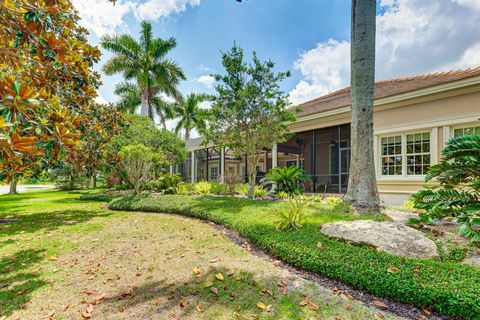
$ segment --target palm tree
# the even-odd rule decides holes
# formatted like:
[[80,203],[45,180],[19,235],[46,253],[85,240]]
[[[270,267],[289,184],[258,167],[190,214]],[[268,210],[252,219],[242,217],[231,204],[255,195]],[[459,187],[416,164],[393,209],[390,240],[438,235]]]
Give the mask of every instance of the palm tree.
[[346,200],[351,203],[355,211],[372,213],[380,211],[380,201],[377,186],[374,162],[373,125],[373,113],[375,78],[375,44],[376,22],[376,0],[352,0],[351,60],[351,85],[352,107],[351,136],[351,162]]
[[[176,46],[176,40],[172,38],[165,40],[158,38],[153,38],[152,25],[146,21],[142,21],[141,26],[140,37],[139,41],[126,34],[110,36],[103,36],[101,40],[101,44],[103,48],[113,52],[115,56],[108,60],[103,67],[104,72],[108,75],[112,75],[121,72],[126,80],[135,80],[137,88],[137,93],[140,97],[141,115],[150,117],[153,120],[155,112],[158,114],[165,129],[166,127],[166,110],[163,109],[167,104],[162,97],[162,95],[176,99],[180,99],[181,95],[177,87],[180,81],[186,79],[184,72],[177,63],[166,58],[167,54]],[[130,94],[134,92],[133,87],[122,84],[119,86],[129,90]],[[133,99],[128,101],[133,103]]]
[[185,132],[185,139],[189,141],[191,131],[195,128],[202,130],[205,128],[206,116],[206,112],[200,108],[200,103],[208,99],[207,95],[191,93],[183,100],[179,101],[173,105],[173,112],[172,116],[178,120],[177,127],[176,125],[175,131],[177,134],[183,129]]

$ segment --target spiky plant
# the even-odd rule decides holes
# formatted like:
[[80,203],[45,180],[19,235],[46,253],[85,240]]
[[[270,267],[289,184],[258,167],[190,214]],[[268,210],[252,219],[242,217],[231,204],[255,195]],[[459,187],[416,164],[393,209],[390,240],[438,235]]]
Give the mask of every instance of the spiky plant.
[[295,195],[303,193],[304,191],[303,183],[309,180],[309,177],[305,174],[304,170],[296,166],[289,166],[287,167],[277,167],[268,172],[262,180],[262,184],[266,186],[276,186],[272,189],[274,189],[275,193],[284,192],[290,195]]
[[413,223],[434,223],[434,219],[443,219],[447,217],[456,217],[460,224],[459,233],[472,241],[480,241],[480,135],[468,135],[450,139],[442,153],[442,159],[440,163],[431,167],[426,177],[426,181],[437,180],[439,184],[437,187],[427,188],[415,194],[412,198],[414,200],[416,208],[426,210],[420,215],[420,219],[410,221]]

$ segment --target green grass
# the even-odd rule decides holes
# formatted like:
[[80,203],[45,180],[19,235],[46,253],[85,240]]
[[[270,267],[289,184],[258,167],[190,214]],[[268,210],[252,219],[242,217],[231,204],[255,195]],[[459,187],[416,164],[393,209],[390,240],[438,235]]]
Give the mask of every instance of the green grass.
[[[0,218],[19,218],[18,222],[0,223],[0,320],[4,316],[23,319],[43,319],[54,310],[54,319],[82,319],[81,314],[95,296],[86,294],[86,289],[108,296],[94,307],[92,319],[166,319],[174,317],[180,319],[332,319],[336,318],[365,320],[375,318],[379,311],[354,301],[345,299],[310,283],[306,282],[243,250],[220,232],[207,224],[178,216],[104,210],[98,198],[84,193],[70,193],[49,190],[30,192],[13,196],[0,196]],[[288,278],[288,294],[283,295],[277,285],[280,278]],[[321,309],[316,311],[299,305],[304,298],[316,304]],[[259,309],[256,304],[260,301],[274,308],[270,313]],[[206,285],[210,282],[219,290],[217,296]],[[342,218],[338,214],[331,212],[328,220]],[[262,207],[262,203],[248,202],[252,208]],[[214,278],[218,272],[223,273],[224,281]],[[393,315],[381,313],[381,318],[394,319]],[[192,271],[197,265],[202,271],[195,276]],[[262,293],[262,289],[271,290],[275,298],[268,294]],[[200,306],[205,310],[198,312],[196,306]],[[90,200],[79,201],[78,196]],[[227,200],[217,204],[226,204]]]
[[[110,209],[172,213],[176,213],[208,220],[224,225],[238,232],[271,254],[291,264],[344,282],[377,295],[422,307],[431,308],[445,315],[477,320],[480,316],[480,269],[454,262],[444,262],[431,259],[411,259],[398,257],[363,246],[353,246],[343,242],[330,239],[319,232],[319,226],[323,223],[341,220],[350,220],[355,218],[324,207],[317,207],[313,211],[312,216],[301,230],[286,232],[280,232],[275,229],[274,218],[269,212],[275,206],[280,204],[228,197],[207,197],[173,196],[151,197],[141,196],[133,196],[113,200],[110,205]],[[394,273],[387,272],[390,267],[398,268],[398,272]],[[317,243],[322,243],[322,249],[317,249]]]

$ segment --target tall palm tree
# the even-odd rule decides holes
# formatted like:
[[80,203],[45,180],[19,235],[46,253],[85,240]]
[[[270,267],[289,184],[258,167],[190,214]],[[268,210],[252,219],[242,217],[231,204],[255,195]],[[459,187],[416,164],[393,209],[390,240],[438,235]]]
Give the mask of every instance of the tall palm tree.
[[346,198],[352,205],[355,211],[362,213],[380,212],[380,201],[377,186],[374,162],[373,123],[374,90],[375,84],[375,45],[376,23],[376,0],[352,0],[351,60],[351,84],[352,110],[351,133],[351,162],[348,187]]
[[[141,115],[150,117],[153,120],[155,112],[158,114],[165,129],[166,127],[166,113],[163,108],[168,104],[162,98],[163,95],[176,99],[180,99],[181,95],[177,87],[180,81],[186,79],[184,72],[177,63],[171,60],[166,57],[171,50],[176,47],[176,40],[173,38],[166,40],[158,38],[153,38],[152,25],[146,21],[142,21],[141,26],[140,37],[139,41],[126,34],[110,36],[103,36],[101,40],[101,44],[103,48],[114,53],[115,56],[108,60],[103,67],[104,72],[108,75],[112,75],[121,72],[126,80],[135,80],[137,86],[140,99],[141,111]],[[133,88],[129,87],[129,92],[133,92]]]
[[200,108],[200,103],[207,100],[208,96],[201,94],[190,93],[184,100],[177,101],[173,106],[173,112],[172,117],[178,119],[178,122],[175,128],[175,132],[178,134],[182,129],[185,131],[185,139],[189,141],[190,137],[191,131],[196,128],[200,130],[200,131],[204,129],[206,125],[206,111]]

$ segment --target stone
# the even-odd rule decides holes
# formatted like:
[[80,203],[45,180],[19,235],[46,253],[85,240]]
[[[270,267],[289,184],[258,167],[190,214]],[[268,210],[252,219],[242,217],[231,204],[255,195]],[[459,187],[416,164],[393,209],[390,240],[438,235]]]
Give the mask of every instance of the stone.
[[480,268],[480,255],[476,254],[475,254],[468,257],[463,260],[462,259],[462,263],[470,265],[476,267]]
[[399,222],[378,221],[368,220],[356,220],[358,221],[339,222],[324,224],[321,228],[321,232],[330,237],[344,240],[349,243],[367,245],[375,248],[379,251],[387,252],[394,255],[412,258],[431,258],[438,257],[437,247],[433,241],[429,239],[420,231],[410,227],[406,226]]

